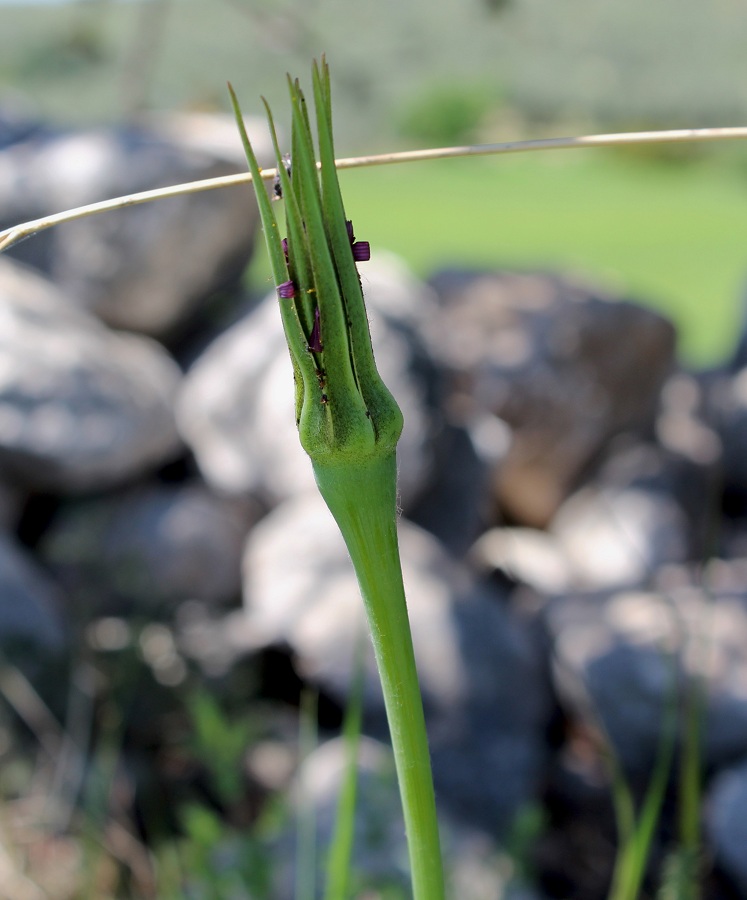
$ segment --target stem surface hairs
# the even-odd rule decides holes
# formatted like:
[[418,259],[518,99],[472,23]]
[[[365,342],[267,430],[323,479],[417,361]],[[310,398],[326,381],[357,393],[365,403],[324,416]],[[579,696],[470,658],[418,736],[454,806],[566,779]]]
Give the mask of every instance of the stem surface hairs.
[[317,484],[344,537],[361,589],[384,694],[404,814],[415,900],[441,900],[445,896],[429,752],[402,579],[396,528],[396,446],[404,423],[401,411],[376,370],[364,300],[356,263],[369,258],[369,244],[355,239],[352,223],[346,218],[336,170],[332,133],[329,69],[324,59],[313,67],[313,89],[320,164],[316,162],[309,114],[298,82],[289,78],[292,119],[290,160],[281,153],[272,114],[265,102],[277,163],[277,182],[273,193],[284,200],[287,238],[281,238],[271,199],[262,185],[262,175],[245,130],[235,93],[231,96],[255,188],[295,378],[295,411],[301,444],[311,458]]

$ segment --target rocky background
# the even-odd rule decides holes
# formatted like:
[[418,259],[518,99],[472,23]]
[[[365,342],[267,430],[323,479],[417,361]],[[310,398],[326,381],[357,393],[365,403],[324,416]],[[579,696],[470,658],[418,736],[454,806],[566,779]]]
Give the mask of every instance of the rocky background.
[[[451,869],[459,898],[496,898],[509,881],[513,896],[603,898],[608,888],[616,840],[605,757],[611,746],[635,794],[645,791],[673,699],[685,711],[691,691],[704,683],[702,738],[705,897],[747,897],[747,419],[747,338],[720,369],[692,373],[678,364],[673,324],[636,302],[553,273],[443,270],[424,284],[378,247],[371,261],[360,266],[379,367],[406,415],[399,457],[403,564]],[[153,203],[82,220],[39,234],[0,258],[0,632],[5,728],[26,729],[25,746],[56,759],[57,837],[64,834],[97,765],[99,742],[116,731],[119,751],[117,817],[145,844],[178,830],[178,804],[195,795],[237,827],[251,827],[274,792],[306,782],[327,834],[341,765],[336,731],[347,700],[363,621],[356,585],[340,536],[317,494],[293,424],[291,370],[273,297],[248,297],[241,278],[258,232],[250,188],[235,188]],[[122,193],[244,170],[230,121],[170,117],[127,130],[53,133],[33,122],[0,120],[0,227]],[[366,656],[358,866],[373,878],[403,879],[404,849],[388,755],[383,707],[371,656]],[[230,754],[220,739],[203,758],[194,749],[196,723],[179,698],[186,688],[208,692],[255,723]],[[302,684],[318,689],[321,745],[295,773],[295,713]],[[652,856],[652,886],[677,834],[675,771]],[[290,896],[287,854],[282,836],[276,846],[273,898]],[[58,856],[52,897],[79,896],[65,890]],[[83,739],[73,726],[81,703],[88,710]]]

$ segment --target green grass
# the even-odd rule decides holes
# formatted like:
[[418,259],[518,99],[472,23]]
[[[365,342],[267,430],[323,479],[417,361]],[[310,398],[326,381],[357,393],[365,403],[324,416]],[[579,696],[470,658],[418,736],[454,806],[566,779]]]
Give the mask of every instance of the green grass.
[[637,159],[609,151],[595,150],[528,156],[430,162],[346,172],[341,179],[348,213],[354,218],[357,234],[371,241],[373,252],[386,247],[401,255],[421,276],[447,265],[542,267],[570,271],[630,296],[671,316],[680,330],[680,352],[688,362],[707,363],[719,360],[732,349],[739,316],[739,295],[747,274],[747,179],[732,162],[719,162],[719,156],[707,162],[668,165]]

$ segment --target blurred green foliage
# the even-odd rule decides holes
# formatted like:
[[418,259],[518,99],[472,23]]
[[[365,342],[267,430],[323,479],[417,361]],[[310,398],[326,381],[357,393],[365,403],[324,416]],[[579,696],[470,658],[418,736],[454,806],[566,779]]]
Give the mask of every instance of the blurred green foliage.
[[[43,112],[61,120],[115,118],[123,113],[122,100],[138,52],[148,57],[149,86],[143,99],[149,108],[186,108],[209,105],[226,109],[225,81],[230,80],[242,98],[284,99],[284,72],[305,70],[311,58],[326,52],[332,65],[339,137],[354,151],[371,149],[371,142],[390,142],[398,111],[422,93],[446,84],[502,84],[508,104],[524,121],[620,127],[641,120],[662,127],[679,124],[726,124],[744,121],[747,110],[747,6],[726,0],[704,4],[696,0],[630,0],[625,4],[593,0],[522,0],[505,4],[498,15],[487,0],[456,4],[434,4],[424,0],[379,0],[375,8],[332,0],[153,0],[123,3],[112,0],[81,0],[64,4],[0,6],[0,89],[24,95]],[[39,58],[39,49],[81,43],[95,51],[88,67],[71,67],[61,76],[39,69],[29,84],[29,65]],[[157,35],[149,24],[148,9],[163,7]]]
[[214,696],[204,688],[198,688],[185,700],[193,730],[191,743],[194,756],[201,760],[209,772],[218,797],[226,804],[237,802],[243,789],[242,776],[242,758],[247,748],[257,736],[247,713],[242,717],[235,720],[228,716]]
[[499,99],[488,85],[480,82],[468,83],[434,81],[421,89],[408,99],[397,118],[399,134],[424,146],[445,146],[471,143],[477,140],[489,114],[499,105]]

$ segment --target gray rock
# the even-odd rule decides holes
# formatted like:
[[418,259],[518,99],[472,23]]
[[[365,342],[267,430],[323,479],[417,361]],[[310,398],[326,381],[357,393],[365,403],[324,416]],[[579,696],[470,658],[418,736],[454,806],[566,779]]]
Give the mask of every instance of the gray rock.
[[695,677],[707,676],[703,737],[703,765],[714,768],[747,753],[747,599],[746,595],[720,592],[711,596],[685,582],[665,593],[624,592],[553,600],[547,608],[546,617],[554,652],[556,690],[570,710],[593,728],[601,723],[626,770],[640,774],[649,770],[661,737],[664,711],[676,692],[675,674],[680,673],[681,685],[692,685]]
[[722,474],[724,488],[740,498],[743,511],[747,510],[747,455],[744,450],[747,445],[747,366],[733,373],[724,373],[713,377],[707,387],[707,406],[708,414],[721,442],[723,449]]
[[6,652],[15,648],[25,651],[18,656],[18,662],[31,662],[38,651],[59,652],[65,647],[65,631],[62,619],[62,597],[58,589],[27,552],[6,534],[0,534],[0,644]]
[[[293,408],[293,375],[274,292],[244,319],[216,340],[188,372],[178,401],[177,418],[182,435],[195,454],[204,478],[218,490],[234,494],[256,493],[272,504],[304,491],[316,489],[310,462],[299,444]],[[375,352],[382,377],[404,411],[405,427],[398,448],[401,500],[405,509],[422,488],[430,468],[429,420],[426,405],[428,386],[418,368],[420,351],[407,323],[423,303],[424,287],[401,271],[401,266],[386,261],[361,265]],[[409,303],[402,302],[402,314],[396,312],[400,297],[411,295]]]
[[471,548],[470,557],[482,570],[502,572],[509,579],[525,585],[542,595],[559,595],[574,591],[601,591],[626,587],[645,587],[654,582],[660,567],[683,563],[688,559],[687,530],[684,512],[672,498],[664,494],[633,487],[618,489],[589,484],[575,493],[562,504],[547,530],[514,527],[494,528],[485,532]]
[[642,432],[653,425],[659,390],[673,363],[674,329],[664,318],[635,304],[605,296],[564,279],[545,275],[500,273],[459,280],[442,293],[442,310],[429,321],[426,331],[433,356],[454,372],[448,405],[459,410],[464,421],[490,414],[504,420],[512,429],[512,442],[506,458],[495,467],[493,480],[495,501],[519,524],[544,527],[590,463],[599,455],[614,435],[628,430]]
[[180,441],[173,421],[172,403],[181,374],[163,348],[142,337],[112,333],[91,316],[73,306],[66,297],[43,278],[7,258],[0,261],[0,459],[7,472],[31,487],[63,492],[102,489],[160,465],[179,451]]
[[712,413],[708,410],[707,398],[711,385],[715,379],[707,374],[699,377],[684,371],[675,371],[665,382],[661,392],[661,401],[656,423],[656,436],[659,444],[670,453],[670,463],[680,458],[701,469],[707,469],[721,462],[722,454],[722,444],[714,425]]
[[553,519],[550,528],[573,573],[571,581],[574,588],[597,590],[648,585],[661,565],[684,562],[687,558],[687,525],[683,511],[673,499],[665,494],[633,487],[619,489],[591,485],[583,488],[565,501]]
[[233,500],[217,497],[201,484],[143,486],[97,499],[72,501],[63,505],[44,536],[38,553],[78,605],[97,615],[136,611],[169,611],[182,602],[193,600],[212,605],[231,601],[240,595],[240,561],[245,536],[251,521]]
[[[407,509],[408,518],[425,528],[440,540],[450,553],[457,558],[463,557],[483,529],[492,512],[489,497],[489,482],[490,468],[479,448],[473,429],[462,428],[442,420],[432,437],[433,471],[414,506]],[[499,423],[497,419],[491,417],[491,423]]]
[[707,793],[705,822],[707,834],[714,854],[718,863],[734,882],[743,896],[747,894],[747,859],[744,854],[747,843],[747,817],[745,817],[745,808],[747,804],[747,760],[738,765],[721,772],[715,777]]
[[[115,327],[162,337],[172,334],[215,291],[237,283],[249,257],[258,218],[252,190],[245,185],[227,189],[198,193],[140,205],[66,224],[42,239],[47,243],[48,260],[39,260],[78,303]],[[237,134],[230,153],[222,152],[206,137],[199,143],[185,123],[178,129],[171,119],[163,128],[99,129],[17,144],[0,155],[0,205],[3,209],[3,224],[9,225],[73,207],[154,188],[246,171],[245,162],[235,159],[240,146]],[[251,120],[249,126],[262,161],[269,162],[269,139]],[[199,123],[206,133],[226,128],[222,116],[212,123],[202,116]]]
[[49,126],[35,116],[26,105],[12,98],[5,97],[0,104],[0,150],[4,150],[9,146],[29,139],[45,131]]
[[[540,594],[554,595],[577,591],[598,591],[626,587],[645,587],[654,582],[661,567],[682,564],[694,557],[694,528],[680,502],[679,460],[655,445],[636,442],[617,449],[586,484],[564,501],[545,530],[511,527],[489,529],[474,544],[470,556],[482,569],[499,571],[516,582],[527,585]],[[705,478],[700,477],[700,515],[707,498]],[[690,476],[687,491],[694,495],[693,482],[698,480]]]
[[471,548],[469,556],[473,565],[487,573],[499,572],[510,580],[528,587],[540,595],[552,595],[564,593],[573,587],[575,575],[570,561],[553,534],[537,529],[514,527],[495,527],[484,532]]
[[[521,623],[509,615],[499,599],[474,584],[465,571],[452,562],[434,538],[406,521],[400,522],[400,540],[409,610],[439,793],[453,811],[468,821],[499,830],[506,829],[516,811],[535,793],[544,755],[541,736],[549,712],[539,648]],[[255,527],[248,538],[244,566],[246,619],[230,625],[231,640],[253,649],[276,642],[290,646],[298,671],[344,703],[351,679],[355,650],[365,626],[359,591],[341,536],[320,498],[314,494],[284,503]],[[371,723],[383,723],[383,702],[370,646],[365,659],[365,704]],[[490,772],[490,778],[476,780],[474,772]]]

